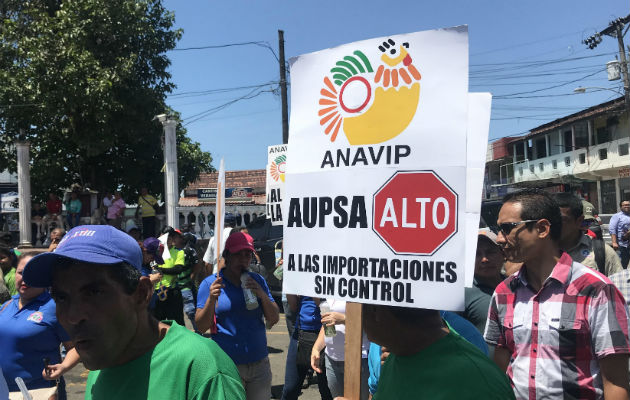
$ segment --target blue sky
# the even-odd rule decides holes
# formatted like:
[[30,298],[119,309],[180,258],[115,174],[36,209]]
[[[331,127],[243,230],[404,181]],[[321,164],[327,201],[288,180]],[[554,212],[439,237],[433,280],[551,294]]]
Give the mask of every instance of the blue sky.
[[[184,48],[250,42],[266,42],[277,54],[278,29],[284,30],[286,58],[363,39],[465,24],[469,24],[470,66],[469,91],[489,91],[494,95],[490,139],[521,133],[552,120],[616,97],[615,92],[602,90],[581,94],[572,93],[577,86],[604,87],[622,91],[622,81],[608,81],[604,65],[618,54],[617,39],[605,36],[596,50],[590,50],[580,41],[607,26],[612,19],[626,16],[630,10],[626,1],[549,0],[545,1],[392,1],[251,1],[165,0],[165,6],[176,14],[176,27],[185,29],[177,48]],[[167,100],[168,104],[181,113],[190,137],[213,155],[215,168],[223,156],[228,170],[265,168],[267,146],[282,143],[280,98],[278,90],[279,68],[274,53],[262,45],[246,45],[212,49],[170,51],[172,80],[178,86]],[[625,35],[625,43],[630,45],[630,35]]]

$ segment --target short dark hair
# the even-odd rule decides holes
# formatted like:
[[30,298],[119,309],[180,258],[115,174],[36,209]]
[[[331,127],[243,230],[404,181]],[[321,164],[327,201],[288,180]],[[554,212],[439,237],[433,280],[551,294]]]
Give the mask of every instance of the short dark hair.
[[21,253],[17,258],[18,263],[22,260],[27,258],[31,258],[36,256],[41,253],[34,251],[24,251],[26,252],[21,252]]
[[622,199],[619,204],[620,208],[624,202],[629,201],[630,201],[630,200],[626,199]]
[[6,256],[8,256],[11,261],[11,266],[16,268],[17,264],[17,257],[13,249],[10,247],[2,243],[0,243],[0,254],[2,254]]
[[135,292],[140,280],[141,274],[139,270],[126,262],[122,262],[117,264],[107,266],[107,270],[111,278],[122,286],[123,291],[127,294],[131,294]]
[[411,308],[394,306],[365,304],[364,307],[364,311],[369,313],[374,312],[379,308],[385,309],[390,313],[402,324],[408,326],[417,326],[422,325],[426,322],[427,318],[439,318],[439,311],[435,310],[419,308]]
[[[521,220],[536,220],[545,219],[549,221],[550,225],[550,236],[552,240],[557,241],[561,237],[562,222],[560,210],[558,204],[548,192],[538,188],[529,188],[508,194],[503,198],[503,203],[517,203],[521,204]],[[527,227],[531,230],[533,228]]]
[[583,204],[581,199],[577,196],[571,193],[567,192],[557,193],[553,196],[560,208],[569,208],[572,216],[576,219],[583,215]]

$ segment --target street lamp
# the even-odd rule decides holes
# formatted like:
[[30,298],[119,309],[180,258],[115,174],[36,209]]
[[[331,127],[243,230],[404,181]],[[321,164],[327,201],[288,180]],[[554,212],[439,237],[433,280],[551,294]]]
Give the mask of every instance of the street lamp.
[[601,87],[578,87],[574,89],[574,93],[584,93],[588,90],[593,90],[597,91],[600,90],[604,90],[611,91],[621,96],[625,95],[624,94],[617,90],[609,88]]

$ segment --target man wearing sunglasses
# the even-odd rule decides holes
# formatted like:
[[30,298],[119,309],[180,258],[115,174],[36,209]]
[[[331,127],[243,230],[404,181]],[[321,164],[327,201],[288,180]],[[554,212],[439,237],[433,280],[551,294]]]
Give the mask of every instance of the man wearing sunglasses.
[[582,200],[572,193],[557,193],[554,197],[560,208],[562,220],[562,232],[559,243],[561,248],[569,254],[573,260],[609,276],[615,273],[622,271],[621,263],[615,251],[600,238],[593,238],[584,233],[586,228],[589,224],[585,226],[584,222],[585,218]]
[[628,365],[630,346],[628,338],[628,316],[623,297],[610,280],[600,273],[572,260],[568,254],[561,251],[559,241],[561,237],[562,221],[560,209],[556,201],[545,191],[538,189],[526,189],[506,196],[497,220],[499,231],[497,242],[501,246],[508,261],[524,263],[519,272],[509,277],[497,287],[492,297],[484,336],[488,343],[495,346],[494,361],[510,378],[516,397],[520,399],[541,399],[588,398],[629,399]]

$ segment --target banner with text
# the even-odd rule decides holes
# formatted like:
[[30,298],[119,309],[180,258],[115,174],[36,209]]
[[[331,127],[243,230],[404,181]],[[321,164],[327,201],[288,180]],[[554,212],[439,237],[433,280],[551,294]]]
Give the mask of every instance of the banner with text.
[[284,197],[284,292],[318,297],[332,297],[356,302],[452,310],[463,309],[465,264],[464,227],[466,196],[466,142],[468,99],[468,27],[460,27],[392,36],[357,42],[291,59],[292,93],[289,152]]
[[272,225],[282,225],[283,221],[282,204],[282,200],[284,188],[287,157],[287,144],[268,146],[268,161],[266,171],[266,212],[267,216],[271,221]]

